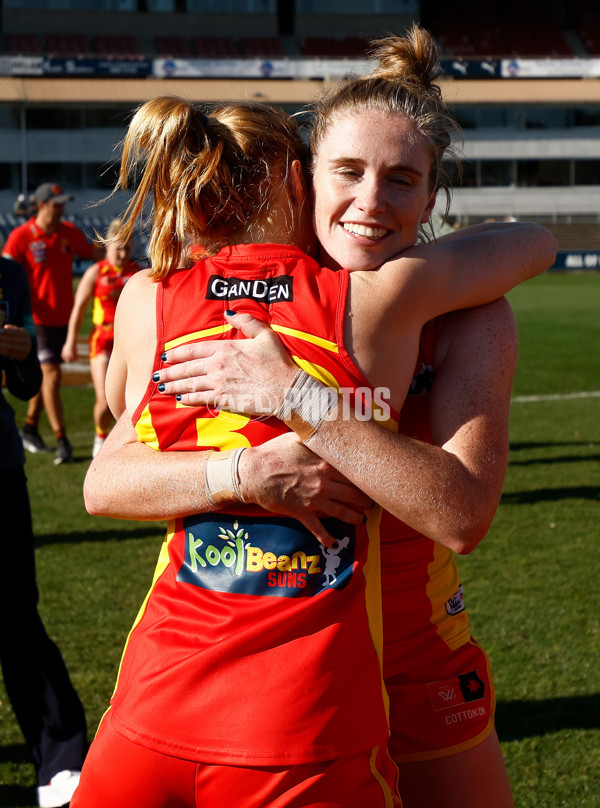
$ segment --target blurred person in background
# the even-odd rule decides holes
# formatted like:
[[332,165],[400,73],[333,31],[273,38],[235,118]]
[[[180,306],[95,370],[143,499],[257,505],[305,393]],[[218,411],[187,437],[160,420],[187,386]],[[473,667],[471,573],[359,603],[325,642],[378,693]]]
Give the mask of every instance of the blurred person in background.
[[37,211],[37,205],[34,194],[28,195],[21,193],[18,196],[13,206],[13,215],[25,218],[29,218],[36,215]]
[[72,460],[72,447],[67,437],[63,407],[60,393],[61,379],[61,351],[66,338],[68,322],[73,304],[73,261],[76,256],[84,259],[99,260],[104,254],[104,249],[90,242],[82,231],[70,222],[62,221],[66,202],[72,198],[57,183],[44,183],[33,193],[38,212],[10,233],[3,250],[3,255],[20,263],[26,270],[30,288],[34,321],[37,335],[38,357],[42,367],[43,377],[41,391],[29,401],[25,423],[21,432],[22,443],[29,452],[42,453],[50,451],[39,433],[38,424],[41,413],[44,408],[57,441],[54,463],[58,465]]
[[116,305],[125,284],[140,268],[131,258],[133,237],[125,245],[114,239],[122,222],[118,218],[111,222],[106,235],[106,258],[87,268],[78,286],[69,322],[66,340],[61,353],[62,359],[69,364],[78,358],[77,339],[82,326],[87,306],[93,297],[93,309],[92,316],[93,328],[89,342],[90,370],[95,393],[95,401],[93,413],[95,433],[92,451],[92,458],[97,454],[108,434],[113,419],[106,400],[105,385],[107,369],[114,342],[113,328]]
[[[24,468],[25,457],[13,410],[0,390],[0,508],[2,515],[0,583],[0,661],[7,693],[31,754],[36,771],[38,803],[43,808],[54,808],[68,803],[76,786],[87,749],[86,722],[83,707],[72,685],[60,651],[48,635],[38,612],[39,595],[36,580],[33,532],[30,505]],[[21,265],[0,257],[0,376],[4,373],[8,392],[24,401],[36,394],[42,381],[42,373],[35,349],[35,333],[26,274]]]

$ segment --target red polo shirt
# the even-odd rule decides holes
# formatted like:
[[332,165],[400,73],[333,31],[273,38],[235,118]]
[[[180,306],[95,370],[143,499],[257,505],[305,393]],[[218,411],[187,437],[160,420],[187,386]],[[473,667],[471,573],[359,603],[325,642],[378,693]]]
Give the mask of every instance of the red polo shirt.
[[94,247],[82,231],[70,222],[63,221],[51,236],[37,226],[34,217],[17,227],[10,233],[3,251],[4,255],[22,264],[26,271],[30,287],[34,322],[39,325],[52,326],[63,326],[67,324],[73,304],[73,286],[72,279],[73,261],[75,257],[88,258],[92,256]]

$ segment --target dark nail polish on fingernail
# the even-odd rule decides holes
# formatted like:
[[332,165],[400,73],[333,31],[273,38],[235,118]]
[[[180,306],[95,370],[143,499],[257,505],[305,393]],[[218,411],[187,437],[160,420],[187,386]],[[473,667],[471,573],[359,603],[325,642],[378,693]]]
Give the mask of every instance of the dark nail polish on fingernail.
[[160,383],[157,388],[159,392],[164,392],[165,388],[165,384],[164,383]]
[[155,372],[152,376],[152,381],[154,382],[158,382],[160,379],[160,374],[157,372]]
[[225,313],[229,316],[233,316],[237,313],[235,311],[228,309]]
[[165,362],[167,357],[166,358],[166,353],[163,353],[161,356],[161,361],[164,362]]
[[367,521],[367,516],[365,513],[363,516],[363,523],[366,523]]
[[176,399],[177,401],[181,401],[181,395],[177,394],[179,395],[176,395]]

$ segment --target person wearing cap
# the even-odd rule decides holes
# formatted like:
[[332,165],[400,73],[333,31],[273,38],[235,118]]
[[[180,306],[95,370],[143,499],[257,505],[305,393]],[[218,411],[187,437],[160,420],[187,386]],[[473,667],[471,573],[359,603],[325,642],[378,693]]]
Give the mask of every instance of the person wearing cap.
[[54,464],[58,465],[72,460],[72,449],[67,437],[63,408],[60,394],[61,376],[61,351],[66,338],[68,323],[73,303],[73,262],[75,257],[97,261],[103,257],[103,248],[90,242],[82,231],[73,224],[62,220],[65,203],[73,198],[56,183],[44,183],[37,188],[33,196],[38,209],[30,219],[10,232],[2,255],[24,265],[30,286],[34,321],[37,335],[38,357],[42,366],[43,376],[41,391],[29,401],[25,423],[20,435],[27,451],[38,453],[50,451],[39,433],[38,422],[43,408],[57,440],[57,446]]

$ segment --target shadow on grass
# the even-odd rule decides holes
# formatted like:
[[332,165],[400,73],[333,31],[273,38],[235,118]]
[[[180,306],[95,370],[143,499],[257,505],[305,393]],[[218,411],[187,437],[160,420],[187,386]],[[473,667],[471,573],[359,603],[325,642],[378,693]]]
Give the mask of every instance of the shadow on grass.
[[144,539],[155,537],[158,541],[163,537],[166,529],[164,524],[145,523],[142,527],[139,522],[132,522],[131,526],[119,524],[112,529],[70,533],[66,532],[41,534],[35,533],[35,547],[57,544],[81,544],[87,542],[118,541]]
[[38,805],[36,787],[31,787],[8,785],[0,785],[0,808],[29,808]]
[[534,701],[501,701],[497,703],[496,722],[498,734],[502,741],[514,741],[564,730],[589,729],[600,729],[600,694],[549,699]]
[[515,451],[530,450],[540,448],[546,449],[553,447],[590,447],[598,443],[598,440],[588,439],[589,440],[573,441],[547,441],[510,443],[510,450]]
[[508,505],[532,504],[540,502],[548,502],[571,499],[587,499],[592,501],[596,501],[600,500],[600,490],[598,486],[575,486],[571,487],[544,488],[527,491],[508,493],[503,493],[501,500],[501,504]]
[[[0,784],[0,808],[29,808],[29,806],[37,806],[37,795],[34,781],[31,786],[8,784]],[[5,746],[0,746],[0,763],[8,763],[12,765],[31,764],[31,759],[25,744],[13,744]],[[33,779],[33,767],[31,768]]]
[[[597,453],[593,454],[565,454],[554,457],[545,457],[522,459],[510,458],[509,465],[519,467],[587,462],[596,462],[600,460],[600,454]],[[510,443],[510,451],[514,453],[539,449],[544,450],[566,447],[583,447],[588,449],[597,448],[598,440],[585,440],[581,441],[565,441],[528,442]]]
[[596,462],[600,460],[600,454],[593,455],[580,455],[560,456],[552,458],[540,458],[524,460],[510,460],[510,465],[514,467],[523,467],[539,465],[565,464],[587,462]]

